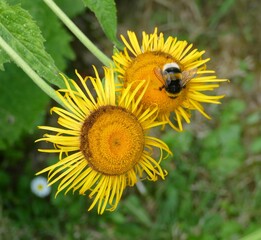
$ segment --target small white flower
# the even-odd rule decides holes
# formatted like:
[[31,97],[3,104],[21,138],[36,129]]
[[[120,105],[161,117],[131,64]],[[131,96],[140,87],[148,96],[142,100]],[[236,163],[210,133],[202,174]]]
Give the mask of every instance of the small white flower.
[[31,191],[37,196],[42,198],[47,196],[49,195],[51,191],[51,187],[48,186],[48,182],[46,178],[44,177],[39,176],[35,178],[31,181]]

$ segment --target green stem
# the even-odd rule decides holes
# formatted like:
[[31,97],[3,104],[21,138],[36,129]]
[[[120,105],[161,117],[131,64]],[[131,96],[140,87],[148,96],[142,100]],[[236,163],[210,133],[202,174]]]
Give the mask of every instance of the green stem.
[[87,37],[67,16],[53,1],[54,0],[44,0],[44,1],[49,7],[60,19],[69,29],[83,44],[86,47],[91,51],[93,55],[97,57],[105,66],[110,66],[112,62],[112,60],[110,59],[91,42]]
[[15,63],[34,81],[36,85],[40,87],[45,93],[58,103],[63,106],[65,106],[64,105],[57,95],[54,89],[47,84],[23,59],[8,45],[4,39],[0,36],[0,45]]

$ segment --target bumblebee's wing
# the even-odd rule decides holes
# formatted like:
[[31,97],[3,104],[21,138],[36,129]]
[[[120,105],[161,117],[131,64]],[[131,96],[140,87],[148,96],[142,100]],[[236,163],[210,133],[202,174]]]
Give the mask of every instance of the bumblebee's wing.
[[185,71],[182,72],[182,77],[181,84],[183,88],[192,78],[194,78],[197,72],[197,68],[193,68],[195,69],[192,69]]
[[162,72],[161,68],[157,67],[156,67],[152,70],[154,70],[154,73],[159,80],[164,86],[165,84],[165,83]]

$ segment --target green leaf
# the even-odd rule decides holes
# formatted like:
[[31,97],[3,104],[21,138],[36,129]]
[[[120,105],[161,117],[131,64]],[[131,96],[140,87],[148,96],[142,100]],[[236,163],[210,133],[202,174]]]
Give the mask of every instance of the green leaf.
[[[28,12],[23,9],[18,5],[10,6],[3,1],[0,1],[0,32],[1,36],[27,63],[43,78],[47,80],[51,83],[61,87],[64,85],[63,81],[59,75],[59,71],[50,55],[46,51],[43,43],[44,39],[39,28]],[[0,63],[0,68],[5,62],[9,61],[5,56]]]
[[4,149],[12,144],[19,139],[22,134],[32,133],[32,129],[36,129],[36,126],[42,124],[44,116],[46,111],[46,107],[49,102],[49,97],[45,94],[26,76],[24,72],[14,65],[8,64],[6,66],[6,71],[10,74],[6,74],[6,72],[0,72],[0,90],[1,94],[0,103],[0,149]]
[[116,36],[117,32],[117,17],[116,8],[114,0],[83,0],[84,4],[95,14],[103,30],[106,35],[116,46],[120,45]]
[[[9,0],[14,4],[21,3],[21,6],[29,12],[36,21],[38,25],[42,32],[43,36],[46,40],[45,45],[47,52],[52,56],[55,61],[56,66],[63,71],[67,68],[68,60],[75,60],[75,55],[71,47],[72,36],[62,24],[60,20],[56,16],[47,6],[42,0],[33,0],[35,1],[27,0]],[[84,6],[81,0],[75,0],[72,7],[71,0],[60,0],[56,2],[62,8],[68,16],[73,17],[78,14],[84,11]]]

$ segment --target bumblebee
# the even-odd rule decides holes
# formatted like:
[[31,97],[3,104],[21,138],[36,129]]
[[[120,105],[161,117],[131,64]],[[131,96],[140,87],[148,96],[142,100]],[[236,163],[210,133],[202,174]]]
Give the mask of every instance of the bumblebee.
[[176,98],[189,81],[195,76],[197,72],[196,68],[189,70],[185,71],[181,71],[181,70],[177,63],[173,62],[174,63],[168,63],[164,65],[162,69],[158,68],[154,69],[155,74],[158,78],[163,84],[159,89],[161,91],[164,87],[170,98]]

